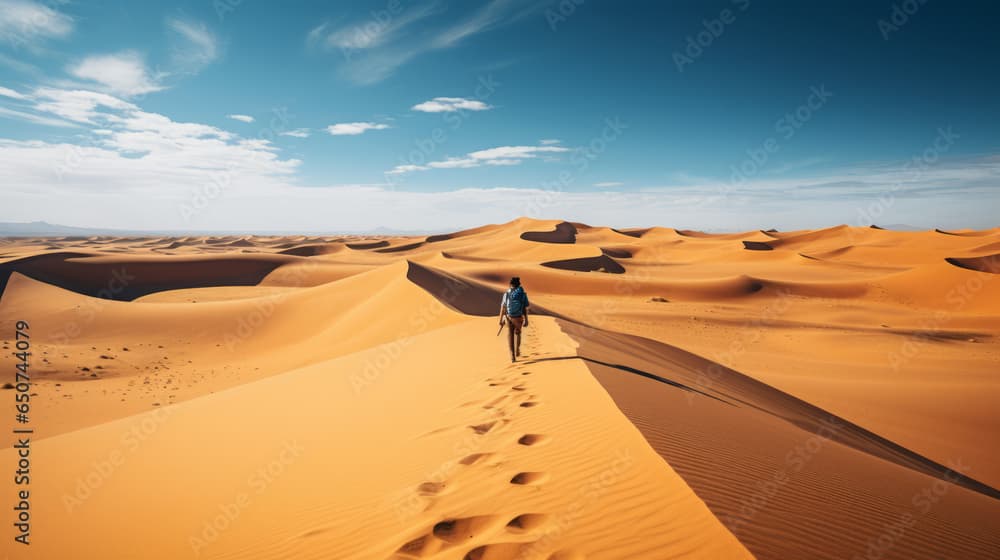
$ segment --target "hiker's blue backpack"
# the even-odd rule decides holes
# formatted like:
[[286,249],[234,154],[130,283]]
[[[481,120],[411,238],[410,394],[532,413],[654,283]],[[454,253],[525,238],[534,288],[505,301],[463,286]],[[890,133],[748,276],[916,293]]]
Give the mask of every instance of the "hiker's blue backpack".
[[508,316],[518,317],[524,314],[527,300],[526,294],[522,287],[518,286],[508,292],[507,303],[506,302]]

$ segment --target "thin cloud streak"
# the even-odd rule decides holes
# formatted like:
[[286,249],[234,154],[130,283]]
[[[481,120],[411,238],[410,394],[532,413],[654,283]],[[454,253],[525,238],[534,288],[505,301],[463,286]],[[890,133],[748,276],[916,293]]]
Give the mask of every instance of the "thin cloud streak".
[[509,166],[518,165],[527,159],[536,159],[540,154],[551,153],[562,153],[570,151],[567,147],[556,146],[504,146],[471,152],[460,158],[448,158],[444,160],[430,162],[424,165],[414,165],[410,164],[398,165],[385,173],[390,175],[394,175],[431,169],[445,169],[472,168],[486,165],[497,166]]
[[63,38],[67,37],[74,30],[74,19],[42,3],[26,0],[0,0],[0,41],[15,47],[23,46],[32,49],[37,49],[39,42],[46,39]]
[[545,3],[539,4],[522,0],[493,0],[456,22],[438,26],[416,32],[409,28],[434,16],[448,14],[432,2],[404,8],[402,13],[382,24],[375,20],[332,30],[327,22],[307,32],[306,43],[314,47],[320,45],[328,48],[339,48],[343,56],[339,63],[339,71],[346,79],[359,85],[371,85],[382,81],[394,74],[396,70],[413,59],[432,51],[452,48],[471,37],[515,22],[543,8]]
[[215,34],[211,32],[205,24],[201,22],[169,18],[166,23],[167,27],[174,35],[174,43],[171,56],[171,67],[173,73],[189,74],[196,74],[220,58],[220,50],[219,41]]

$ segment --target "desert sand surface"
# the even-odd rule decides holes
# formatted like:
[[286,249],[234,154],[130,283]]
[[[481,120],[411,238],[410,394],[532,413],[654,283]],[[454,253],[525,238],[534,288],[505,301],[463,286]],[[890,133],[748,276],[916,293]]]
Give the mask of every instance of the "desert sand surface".
[[[745,558],[775,559],[996,558],[1000,545],[1000,411],[1000,230],[900,231],[842,226],[813,231],[710,233],[656,227],[625,230],[527,218],[432,236],[65,237],[0,239],[0,327],[4,371],[14,371],[15,323],[29,321],[32,345],[32,544],[26,548],[5,537],[2,552],[12,558],[594,559]],[[519,362],[510,363],[496,320],[501,293],[511,275],[521,276],[534,312]],[[0,469],[17,464],[12,414],[5,414]],[[3,476],[3,496],[14,496],[13,477]],[[14,390],[0,391],[12,410]]]

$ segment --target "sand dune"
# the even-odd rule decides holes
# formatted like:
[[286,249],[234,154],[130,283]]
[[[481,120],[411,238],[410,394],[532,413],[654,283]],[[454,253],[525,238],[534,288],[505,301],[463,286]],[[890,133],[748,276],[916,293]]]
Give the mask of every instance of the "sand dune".
[[576,241],[577,227],[567,222],[560,222],[554,226],[553,231],[526,231],[519,236],[524,240],[548,243],[573,243]]
[[985,272],[995,274],[1000,274],[1000,253],[991,255],[978,257],[964,258],[956,258],[950,257],[945,260],[956,266],[967,269],[981,272]]
[[[552,268],[582,272],[588,272],[593,271],[620,274],[625,272],[625,268],[613,258],[603,253],[601,256],[543,262],[542,265]],[[602,248],[602,252],[607,251]]]
[[996,235],[997,231],[997,228],[987,230],[960,230],[948,231],[940,229],[935,229],[934,231],[941,234],[956,236],[971,237],[983,237]]
[[770,251],[774,249],[774,248],[770,242],[752,241],[743,241],[744,248],[748,250],[759,251]]
[[278,252],[281,254],[286,254],[298,256],[309,257],[334,253],[343,248],[343,246],[338,244],[307,244],[303,245],[293,244],[294,245]]
[[147,294],[166,290],[212,286],[256,285],[269,273],[282,265],[293,262],[293,258],[276,255],[265,255],[250,257],[235,254],[217,258],[201,256],[174,258],[139,256],[128,258],[107,256],[96,254],[55,252],[0,264],[0,275],[5,270],[15,270],[24,275],[83,294],[126,301]]
[[[2,551],[14,558],[335,558],[451,559],[870,558],[995,558],[1000,546],[1000,456],[990,443],[1000,429],[998,366],[1000,230],[907,232],[840,226],[815,231],[708,233],[659,227],[619,230],[571,222],[525,219],[431,236],[304,236],[74,237],[9,239],[0,256],[0,329],[10,334],[18,320],[31,321],[33,349],[34,484],[32,557],[6,543]],[[510,275],[521,276],[534,304],[523,360],[510,365],[496,323],[500,296]],[[0,463],[11,464],[15,453],[8,428]]]
[[363,242],[351,243],[347,243],[346,246],[350,249],[357,250],[361,251],[381,248],[389,246],[389,241],[385,240],[376,240],[378,241]]

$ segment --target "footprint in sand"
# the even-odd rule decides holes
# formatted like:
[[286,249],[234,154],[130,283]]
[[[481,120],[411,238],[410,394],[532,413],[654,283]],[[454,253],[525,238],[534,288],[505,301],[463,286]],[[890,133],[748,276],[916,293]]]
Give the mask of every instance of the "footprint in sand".
[[549,441],[550,437],[542,434],[525,434],[520,437],[517,442],[518,444],[526,446],[532,446],[541,444],[545,443]]
[[[503,518],[497,515],[487,515],[459,518],[444,519],[436,523],[427,531],[402,545],[392,558],[399,559],[428,558],[457,547],[474,546],[463,556],[463,560],[511,560],[528,557],[539,557],[536,541],[522,542],[481,543],[491,537],[502,537],[505,533],[513,538],[522,538],[540,530],[547,522],[550,516],[546,514],[526,513],[515,516],[503,525]],[[566,556],[565,560],[575,560],[575,557]]]
[[424,482],[417,486],[417,492],[418,494],[425,497],[436,496],[446,493],[449,489],[446,482],[432,482]]
[[[479,435],[483,435],[492,431],[497,430],[511,421],[503,417],[509,414],[504,409],[487,406],[482,407],[489,411],[489,415],[495,417],[496,419],[483,422],[479,424],[465,426]],[[460,425],[439,428],[422,434],[416,437],[419,439],[438,435],[463,429]]]
[[425,558],[458,545],[475,544],[475,541],[497,530],[502,520],[498,515],[485,515],[472,517],[445,519],[436,523],[425,533],[403,544],[397,551],[395,558]]
[[511,519],[506,526],[508,531],[517,534],[528,533],[540,528],[546,523],[550,516],[546,514],[527,513],[519,515]]
[[481,536],[497,527],[501,517],[495,515],[485,515],[472,517],[444,520],[435,524],[431,533],[437,538],[448,543],[463,543]]
[[488,386],[493,387],[497,387],[512,384],[517,380],[517,376],[509,376],[502,379],[491,379],[487,380]]
[[497,397],[489,401],[485,404],[483,406],[484,409],[492,409],[496,407],[502,403],[506,400],[510,398],[509,395],[502,395],[499,397]]
[[548,480],[548,474],[543,472],[522,472],[517,474],[510,479],[510,484],[517,485],[537,486]]
[[467,456],[460,460],[459,464],[467,466],[470,466],[475,464],[494,455],[493,453],[475,453]]
[[523,558],[536,557],[532,552],[535,546],[533,543],[499,543],[495,544],[489,544],[477,547],[468,552],[463,558],[463,560],[513,560]]
[[476,425],[470,425],[469,428],[479,435],[483,435],[498,430],[508,423],[509,423],[509,420],[496,420]]

